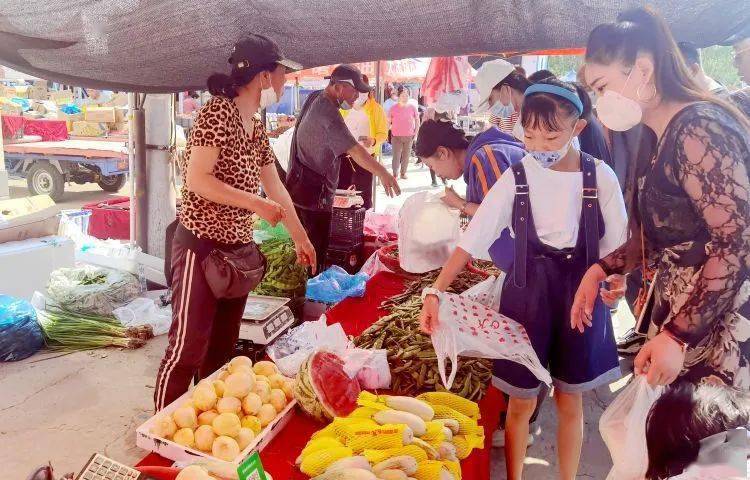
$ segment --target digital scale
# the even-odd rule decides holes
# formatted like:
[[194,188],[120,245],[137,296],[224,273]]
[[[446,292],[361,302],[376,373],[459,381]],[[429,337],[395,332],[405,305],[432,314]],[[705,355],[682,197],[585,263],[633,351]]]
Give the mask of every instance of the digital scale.
[[288,305],[290,299],[284,298],[255,295],[250,294],[248,298],[243,315],[240,327],[239,340],[249,341],[257,345],[267,345],[292,325],[295,320],[292,312]]

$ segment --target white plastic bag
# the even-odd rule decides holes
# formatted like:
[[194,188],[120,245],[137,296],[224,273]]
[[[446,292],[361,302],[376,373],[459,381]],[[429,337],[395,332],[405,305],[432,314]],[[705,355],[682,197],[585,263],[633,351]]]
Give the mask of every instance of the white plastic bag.
[[132,327],[146,325],[150,325],[155,336],[166,334],[169,330],[172,322],[171,307],[158,307],[152,298],[137,297],[126,305],[113,310],[113,314],[120,322],[124,327]]
[[601,435],[611,454],[613,466],[606,480],[639,480],[644,478],[648,465],[648,459],[645,434],[646,420],[651,407],[664,391],[664,386],[651,387],[648,383],[645,375],[635,377],[620,393],[601,415],[599,426]]
[[[437,358],[439,373],[446,389],[450,390],[458,369],[458,356],[509,360],[523,365],[540,380],[548,384],[552,381],[549,373],[541,364],[532,346],[524,327],[517,322],[479,303],[458,295],[449,293],[440,293],[439,324],[431,336]],[[445,358],[451,359],[451,373],[446,377]]]
[[285,171],[288,171],[290,153],[292,138],[295,128],[292,127],[280,135],[271,145],[273,151],[280,164]]
[[481,304],[494,311],[499,311],[501,297],[503,286],[506,276],[503,271],[497,278],[493,275],[463,292],[461,296]]
[[441,200],[441,196],[423,190],[407,198],[399,212],[398,226],[399,232],[398,244],[400,265],[405,271],[413,273],[424,273],[441,267],[451,254],[460,236],[460,213],[446,206]]
[[[329,326],[326,318],[323,314],[318,321],[305,322],[279,337],[266,351],[277,366],[282,374],[288,377],[295,377],[300,367],[311,353],[317,349],[324,348],[336,351],[342,351],[349,346],[350,342],[342,328],[341,324],[337,323]],[[357,374],[353,372],[352,378]]]
[[391,382],[391,373],[387,358],[387,350],[365,350],[371,353],[366,362],[362,365],[357,374],[358,379],[362,388],[371,390],[376,389],[385,389],[390,388]]

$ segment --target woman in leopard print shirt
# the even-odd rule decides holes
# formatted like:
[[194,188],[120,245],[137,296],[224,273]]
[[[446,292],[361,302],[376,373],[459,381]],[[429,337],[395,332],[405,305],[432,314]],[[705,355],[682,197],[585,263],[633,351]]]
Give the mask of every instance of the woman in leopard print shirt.
[[[154,404],[158,411],[184,393],[195,376],[202,378],[216,370],[228,360],[234,349],[247,298],[215,298],[204,272],[205,252],[218,248],[231,251],[252,245],[253,237],[252,216],[256,214],[273,225],[283,223],[294,241],[299,263],[314,267],[316,263],[315,251],[297,216],[290,197],[279,177],[264,126],[256,116],[257,111],[277,102],[282,93],[287,70],[302,68],[286,59],[274,42],[264,36],[250,35],[235,45],[230,62],[233,66],[231,75],[214,74],[207,83],[213,97],[199,112],[189,138],[181,170],[183,180],[181,209],[172,246],[171,277],[173,322],[169,334],[169,343],[158,373]],[[259,196],[261,184],[267,198]]]

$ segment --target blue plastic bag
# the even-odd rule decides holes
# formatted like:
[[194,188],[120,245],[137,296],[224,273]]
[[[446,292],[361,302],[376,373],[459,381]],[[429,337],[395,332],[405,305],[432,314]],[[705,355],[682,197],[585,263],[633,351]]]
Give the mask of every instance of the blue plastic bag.
[[0,361],[16,361],[24,359],[34,354],[44,346],[44,338],[41,328],[37,322],[36,313],[33,307],[28,301],[5,295],[0,295]]
[[336,303],[348,297],[363,297],[365,292],[366,283],[370,276],[361,272],[354,275],[348,274],[343,268],[334,265],[329,268],[307,282],[306,297],[311,300],[332,304]]
[[70,115],[77,114],[81,113],[81,109],[77,106],[74,104],[67,104],[60,107],[61,111],[66,114]]

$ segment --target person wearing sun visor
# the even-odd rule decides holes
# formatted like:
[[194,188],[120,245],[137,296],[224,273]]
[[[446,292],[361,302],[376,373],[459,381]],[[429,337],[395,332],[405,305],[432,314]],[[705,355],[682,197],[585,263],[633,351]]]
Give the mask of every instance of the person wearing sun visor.
[[369,93],[370,87],[363,79],[362,73],[355,66],[343,64],[336,67],[328,78],[331,82],[325,89],[311,94],[305,102],[299,116],[292,141],[289,170],[286,183],[298,214],[315,248],[320,267],[327,249],[334,197],[339,181],[339,171],[343,155],[347,154],[355,164],[377,176],[389,197],[400,194],[400,190],[396,180],[367,150],[349,131],[339,110],[350,110],[358,99],[361,93]]

